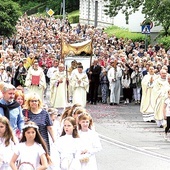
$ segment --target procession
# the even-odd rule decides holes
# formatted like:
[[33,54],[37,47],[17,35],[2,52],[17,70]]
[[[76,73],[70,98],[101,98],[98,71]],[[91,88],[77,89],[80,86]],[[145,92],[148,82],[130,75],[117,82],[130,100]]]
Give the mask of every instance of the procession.
[[[119,106],[134,107],[128,104],[138,105],[144,122],[154,123],[156,127],[163,128],[164,134],[164,139],[168,140],[168,133],[170,126],[170,113],[169,109],[170,97],[170,49],[166,51],[162,44],[149,45],[146,52],[144,42],[134,42],[130,39],[117,38],[114,34],[110,38],[103,28],[96,28],[92,26],[78,24],[71,26],[67,19],[63,20],[53,18],[30,16],[25,15],[20,17],[16,26],[17,34],[10,38],[2,38],[0,42],[0,116],[0,169],[5,170],[32,169],[41,170],[45,169],[54,170],[98,170],[95,154],[102,150],[101,142],[98,134],[95,129],[93,118],[87,110],[89,105],[94,105],[98,106],[99,103],[103,105],[116,106],[119,110]],[[76,61],[76,56],[84,58],[89,58],[88,64],[80,61]],[[75,56],[68,66],[65,61],[71,56]]]

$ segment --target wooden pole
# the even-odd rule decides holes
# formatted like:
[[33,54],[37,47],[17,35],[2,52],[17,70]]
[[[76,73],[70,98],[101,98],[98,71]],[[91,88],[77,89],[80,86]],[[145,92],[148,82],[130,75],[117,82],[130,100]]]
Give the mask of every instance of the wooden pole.
[[60,62],[64,64],[64,60],[63,49],[63,34],[61,32],[61,44],[60,42],[61,46],[61,51]]
[[69,87],[68,74],[68,69],[66,64],[66,79],[67,91],[67,101],[69,104],[69,92],[68,85]]

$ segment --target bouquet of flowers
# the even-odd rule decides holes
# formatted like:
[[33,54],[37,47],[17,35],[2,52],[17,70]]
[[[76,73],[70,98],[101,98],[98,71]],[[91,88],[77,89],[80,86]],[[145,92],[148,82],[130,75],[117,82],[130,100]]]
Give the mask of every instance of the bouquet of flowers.
[[25,86],[25,79],[23,75],[20,75],[18,79],[21,85],[24,86]]
[[82,153],[80,158],[80,162],[83,163],[88,163],[89,162],[89,158],[90,154],[86,153]]

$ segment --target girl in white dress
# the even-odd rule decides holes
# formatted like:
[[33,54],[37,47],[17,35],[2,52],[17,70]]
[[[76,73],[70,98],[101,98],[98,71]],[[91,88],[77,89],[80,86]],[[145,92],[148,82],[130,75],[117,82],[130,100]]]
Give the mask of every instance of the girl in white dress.
[[9,162],[11,159],[13,154],[13,150],[15,142],[14,143],[14,138],[11,126],[10,125],[9,120],[4,116],[0,116],[0,170],[11,170],[9,163]]
[[80,155],[80,140],[78,136],[78,130],[77,132],[76,122],[74,118],[72,117],[66,117],[63,122],[64,125],[62,133],[60,138],[58,139],[57,146],[60,157],[60,166],[61,170],[79,170],[81,169],[80,160],[79,161]]
[[[57,154],[58,152],[56,143],[52,141],[52,139],[49,133],[48,132],[49,137],[50,147],[50,156],[52,161],[52,165],[48,167],[48,170],[60,170],[60,163],[59,154]],[[48,110],[47,110],[50,116],[52,123],[53,121],[53,126],[55,137],[56,139],[60,137],[61,132],[60,121],[60,115],[57,109],[53,108],[48,108]]]
[[50,161],[50,158],[48,154],[47,148],[43,139],[40,134],[38,130],[38,126],[33,122],[29,121],[31,122],[26,122],[26,123],[23,128],[22,138],[20,142],[16,147],[14,151],[14,154],[11,160],[10,165],[12,169],[13,170],[17,170],[17,167],[16,162],[19,157],[19,166],[24,163],[27,164],[29,164],[37,170],[46,170]]
[[97,133],[96,134],[95,130],[91,130],[92,124],[93,122],[91,116],[87,113],[83,113],[78,116],[78,122],[79,134],[81,142],[81,156],[80,160],[81,164],[81,170],[97,170],[97,165],[96,160],[95,153],[101,150],[102,149],[101,145],[100,140]]

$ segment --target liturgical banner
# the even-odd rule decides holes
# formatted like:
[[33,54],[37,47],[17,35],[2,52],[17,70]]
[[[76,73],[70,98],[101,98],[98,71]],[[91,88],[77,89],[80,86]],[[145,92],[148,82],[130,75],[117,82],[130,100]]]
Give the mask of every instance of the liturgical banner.
[[69,44],[65,42],[62,42],[62,56],[64,56],[70,54],[78,55],[82,53],[83,52],[85,52],[87,54],[91,54],[92,52],[92,40],[86,40],[88,41],[84,41],[79,43]]

